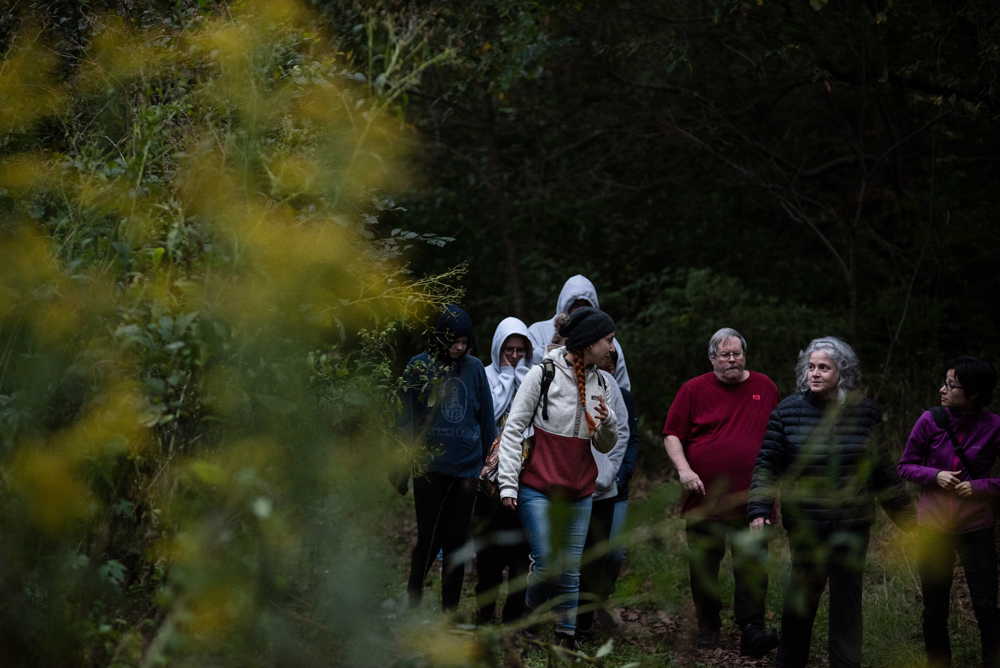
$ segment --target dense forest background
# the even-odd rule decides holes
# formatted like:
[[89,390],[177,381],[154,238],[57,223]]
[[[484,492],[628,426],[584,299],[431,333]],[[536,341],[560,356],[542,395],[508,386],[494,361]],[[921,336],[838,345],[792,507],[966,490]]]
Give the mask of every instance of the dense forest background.
[[[890,442],[898,451],[915,416],[934,401],[946,358],[977,354],[996,364],[1000,175],[1000,7],[995,1],[867,0],[430,1],[12,0],[0,7],[0,595],[0,663],[7,665],[416,665],[497,662],[495,638],[464,640],[414,619],[390,622],[382,606],[395,565],[385,549],[386,462],[399,452],[392,428],[397,374],[424,339],[423,325],[447,301],[458,300],[473,316],[484,361],[495,324],[510,314],[530,322],[551,317],[564,279],[584,273],[615,320],[642,417],[647,471],[663,463],[655,435],[681,382],[708,369],[706,340],[721,325],[738,328],[750,342],[748,367],[765,372],[789,393],[795,354],[810,338],[833,333],[857,346],[869,394],[884,408]],[[670,504],[669,494],[640,514],[650,523]]]
[[826,334],[842,336],[858,348],[871,392],[887,410],[911,416],[934,398],[944,358],[968,352],[994,360],[996,268],[1000,143],[997,133],[1000,12],[989,2],[722,2],[473,3],[464,11],[440,10],[446,22],[461,29],[461,64],[429,73],[412,102],[410,117],[426,143],[420,154],[423,188],[408,200],[399,224],[457,238],[443,249],[418,249],[411,257],[419,271],[441,271],[462,259],[468,263],[466,304],[485,334],[506,314],[532,322],[554,315],[556,297],[564,279],[580,272],[595,282],[603,308],[615,316],[643,414],[663,418],[666,403],[683,380],[708,369],[704,343],[718,326],[736,326],[751,343],[750,366],[774,376],[783,392],[791,391],[794,355],[809,339]]

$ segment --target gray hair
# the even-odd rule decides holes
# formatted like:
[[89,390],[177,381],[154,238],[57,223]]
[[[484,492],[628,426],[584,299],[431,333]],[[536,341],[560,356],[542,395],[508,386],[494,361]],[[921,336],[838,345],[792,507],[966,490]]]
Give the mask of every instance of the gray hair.
[[855,352],[849,344],[835,337],[825,337],[815,339],[799,354],[796,366],[797,390],[802,392],[808,389],[808,375],[809,359],[812,353],[820,351],[827,354],[835,365],[838,375],[838,398],[842,403],[846,398],[848,393],[860,387],[861,383],[861,374],[859,361]]
[[709,342],[708,351],[710,359],[714,359],[717,355],[719,345],[731,338],[738,338],[741,344],[742,350],[745,356],[747,349],[747,345],[746,341],[739,332],[731,328],[723,328],[714,333]]

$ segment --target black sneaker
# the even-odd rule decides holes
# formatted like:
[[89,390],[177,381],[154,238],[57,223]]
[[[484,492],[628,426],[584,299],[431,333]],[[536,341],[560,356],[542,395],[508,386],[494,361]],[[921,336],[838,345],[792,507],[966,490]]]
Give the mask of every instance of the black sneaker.
[[777,632],[767,629],[763,625],[755,624],[748,624],[742,628],[741,632],[740,651],[740,656],[744,656],[757,659],[764,657],[769,651],[776,648],[779,642]]
[[571,635],[556,631],[555,634],[555,645],[563,649],[573,651],[579,651],[580,641],[575,635]]
[[613,608],[601,608],[596,611],[597,622],[606,629],[613,632],[616,631],[621,624],[621,619],[617,611]]
[[695,643],[696,649],[701,650],[706,650],[715,649],[719,647],[720,634],[718,629],[712,628],[699,628]]
[[589,628],[582,628],[577,626],[575,638],[578,640],[578,644],[582,644],[592,642],[595,636],[595,626],[592,620]]

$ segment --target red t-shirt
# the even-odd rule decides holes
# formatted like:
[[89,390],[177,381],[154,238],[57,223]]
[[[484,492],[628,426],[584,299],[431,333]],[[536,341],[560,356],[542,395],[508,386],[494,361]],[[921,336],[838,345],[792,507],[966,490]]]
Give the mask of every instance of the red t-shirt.
[[706,519],[745,519],[748,491],[755,463],[762,444],[771,411],[777,406],[780,398],[775,384],[765,375],[750,370],[748,379],[738,384],[730,385],[720,382],[712,372],[691,379],[681,387],[669,410],[663,434],[676,436],[684,446],[685,455],[693,471],[698,474],[706,488],[706,495],[686,493],[682,500],[682,513]]

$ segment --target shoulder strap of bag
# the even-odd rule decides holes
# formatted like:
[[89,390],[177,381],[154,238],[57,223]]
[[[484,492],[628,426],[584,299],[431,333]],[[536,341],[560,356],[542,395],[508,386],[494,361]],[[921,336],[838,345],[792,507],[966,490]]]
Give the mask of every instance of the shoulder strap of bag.
[[959,441],[952,427],[950,419],[946,409],[942,406],[934,406],[930,411],[936,425],[947,432],[953,444],[954,449],[960,460],[967,471],[972,478],[977,479],[967,459],[963,447]]
[[548,390],[554,378],[555,371],[554,366],[554,362],[550,359],[544,359],[542,363],[543,366],[539,400],[542,404],[542,416],[544,420],[548,420],[547,405],[548,407]]

